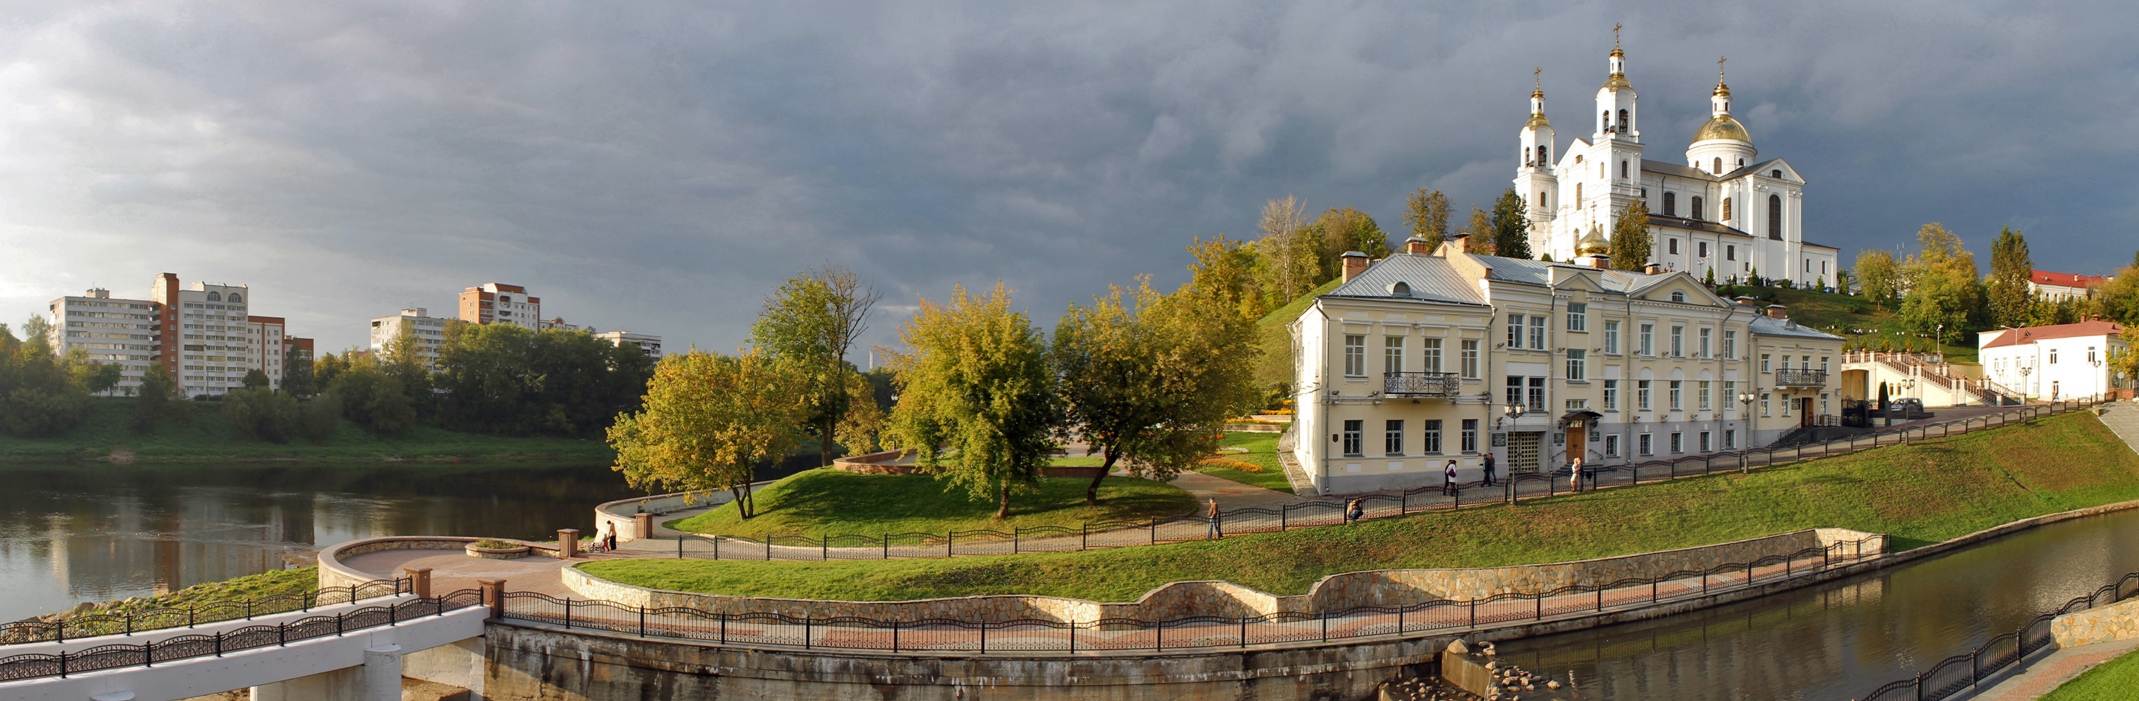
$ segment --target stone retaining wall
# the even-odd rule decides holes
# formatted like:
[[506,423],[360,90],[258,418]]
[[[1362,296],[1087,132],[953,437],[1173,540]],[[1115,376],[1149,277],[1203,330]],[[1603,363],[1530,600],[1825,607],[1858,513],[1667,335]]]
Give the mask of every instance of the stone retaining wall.
[[844,616],[907,620],[934,618],[995,621],[1030,620],[1089,623],[1111,618],[1153,620],[1201,616],[1248,617],[1284,613],[1312,614],[1360,607],[1420,604],[1434,601],[1483,599],[1500,594],[1534,594],[1571,586],[1597,586],[1632,578],[1654,578],[1678,572],[1696,571],[1865,539],[1864,556],[1886,553],[1887,537],[1844,529],[1811,529],[1792,533],[1707,546],[1573,562],[1497,568],[1381,570],[1330,575],[1317,582],[1306,595],[1279,596],[1225,581],[1182,581],[1159,586],[1134,602],[1100,602],[1050,596],[996,595],[885,602],[808,600],[734,596],[656,590],[610,581],[571,567],[561,571],[564,586],[583,598],[613,601],[625,606],[686,607],[733,614],[768,613],[823,618]]
[[2052,635],[2058,646],[2064,648],[2139,638],[2139,598],[2107,606],[2071,613],[2052,619]]
[[320,552],[317,559],[319,565],[317,579],[318,586],[322,588],[360,584],[379,579],[342,564],[341,559],[375,552],[418,549],[462,551],[468,544],[479,539],[471,537],[418,536],[414,537],[387,537],[358,540],[330,547]]

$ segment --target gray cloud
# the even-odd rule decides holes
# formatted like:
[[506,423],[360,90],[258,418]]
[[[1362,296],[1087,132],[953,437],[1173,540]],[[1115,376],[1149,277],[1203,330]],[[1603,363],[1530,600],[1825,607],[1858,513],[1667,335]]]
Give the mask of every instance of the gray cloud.
[[917,299],[1003,278],[1043,323],[1066,305],[1144,272],[1178,282],[1192,236],[1250,235],[1262,200],[1297,193],[1314,207],[1359,206],[1396,232],[1405,193],[1424,185],[1448,190],[1460,206],[1482,205],[1507,186],[1533,66],[1542,66],[1551,115],[1568,137],[1585,127],[1614,22],[1622,22],[1651,157],[1675,161],[1706,112],[1716,55],[1727,53],[1738,110],[1764,154],[1786,157],[1809,178],[1808,236],[1844,248],[1905,246],[1921,223],[1942,220],[1980,249],[2000,225],[2026,230],[2040,266],[2100,274],[2129,259],[2134,108],[2135,50],[2118,33],[2139,11],[2121,4],[1804,3],[1706,8],[1509,3],[1473,8],[1370,4],[1178,3],[1098,5],[506,3],[152,3],[16,5],[0,30],[0,317],[15,322],[57,296],[96,284],[138,296],[156,272],[254,285],[258,308],[335,349],[362,342],[365,320],[408,304],[446,310],[461,287],[497,279],[535,287],[553,316],[724,350],[740,344],[761,297],[784,276],[829,260],[855,266],[888,292],[879,343]]

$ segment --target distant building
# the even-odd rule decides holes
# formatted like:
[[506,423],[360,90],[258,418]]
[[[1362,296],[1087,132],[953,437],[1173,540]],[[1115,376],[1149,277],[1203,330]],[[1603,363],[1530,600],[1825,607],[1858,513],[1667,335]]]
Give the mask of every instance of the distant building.
[[315,361],[315,339],[298,337],[285,337],[285,373],[297,367],[308,367]]
[[2078,323],[1999,330],[1979,333],[1979,361],[1984,372],[1992,381],[2015,389],[2029,397],[2050,400],[2086,397],[2104,393],[2113,386],[2114,368],[2109,361],[2131,351],[2120,337],[2124,326],[2110,321],[2092,320]]
[[285,373],[285,320],[279,317],[249,316],[246,323],[248,360],[251,369],[259,369],[267,376],[270,389],[280,391]]
[[56,353],[83,350],[91,361],[102,364],[115,363],[121,367],[121,379],[113,394],[131,394],[138,390],[142,376],[159,355],[158,315],[157,306],[151,301],[112,298],[108,289],[89,289],[84,296],[67,296],[51,301],[50,308],[54,327],[51,342]]
[[2037,294],[2050,301],[2083,300],[2089,296],[2089,287],[2105,283],[2113,278],[2101,276],[2093,276],[2038,270],[2032,270],[2028,284],[2030,294]]
[[443,346],[445,325],[449,319],[428,316],[427,308],[404,308],[397,315],[375,318],[371,322],[369,351],[381,354],[406,331],[420,347],[421,352],[427,361],[436,361]]
[[247,286],[196,282],[182,289],[176,274],[164,273],[158,276],[152,288],[151,301],[161,306],[159,357],[174,374],[183,393],[188,396],[219,395],[241,386],[247,370],[257,369],[248,344],[250,292]]
[[483,324],[502,323],[517,325],[532,330],[541,330],[541,299],[530,294],[523,286],[491,282],[465,289],[460,295],[458,318],[469,323]]
[[593,332],[593,327],[570,324],[560,317],[547,320],[538,320],[538,330],[584,331]]
[[650,357],[657,360],[663,357],[661,345],[661,337],[653,335],[636,333],[625,331],[613,331],[594,334],[596,338],[603,339],[621,347],[627,344],[638,347]]

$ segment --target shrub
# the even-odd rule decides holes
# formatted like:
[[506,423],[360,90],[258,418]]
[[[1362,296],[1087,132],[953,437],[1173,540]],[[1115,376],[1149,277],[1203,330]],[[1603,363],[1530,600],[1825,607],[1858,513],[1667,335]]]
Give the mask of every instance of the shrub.
[[342,404],[337,396],[330,394],[321,394],[303,404],[301,411],[301,425],[304,436],[314,444],[324,444],[337,435],[343,411]]
[[37,389],[17,389],[0,400],[0,429],[11,435],[26,437],[50,437],[74,426],[86,415],[89,402],[87,396],[77,392],[48,392]]
[[294,398],[262,389],[237,389],[229,392],[221,399],[233,433],[237,438],[279,443],[287,442],[293,434],[299,419],[299,406]]
[[1250,473],[1260,473],[1264,471],[1263,467],[1250,463],[1220,458],[1207,458],[1200,461],[1199,464],[1230,469]]
[[510,549],[522,547],[521,543],[512,542],[495,539],[486,538],[472,542],[473,547],[488,549]]

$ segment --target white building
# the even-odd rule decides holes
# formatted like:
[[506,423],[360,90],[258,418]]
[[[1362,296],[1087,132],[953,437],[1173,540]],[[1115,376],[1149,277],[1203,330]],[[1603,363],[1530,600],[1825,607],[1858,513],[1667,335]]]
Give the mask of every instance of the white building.
[[280,391],[285,374],[286,350],[285,342],[286,324],[284,319],[279,317],[251,316],[246,320],[248,361],[250,368],[260,370],[267,376],[270,390]]
[[161,306],[161,357],[171,370],[185,396],[220,395],[231,389],[243,387],[243,379],[247,371],[257,369],[249,342],[249,289],[243,285],[195,283],[181,290],[176,274],[164,273],[159,276],[152,289],[151,301]]
[[1504,473],[1557,470],[1579,455],[1590,465],[1615,465],[1762,446],[1797,428],[1833,423],[1839,407],[1833,363],[1841,356],[1841,338],[1789,322],[1782,309],[1720,299],[1686,272],[1631,273],[1603,268],[1606,241],[1593,233],[1577,247],[1586,265],[1471,255],[1462,236],[1430,254],[1419,239],[1408,240],[1405,251],[1378,262],[1347,253],[1343,284],[1320,298],[1289,325],[1295,347],[1296,458],[1323,494],[1439,484],[1442,464],[1455,459],[1464,479],[1476,479],[1483,454],[1495,454]]
[[1624,72],[1625,55],[1616,45],[1609,57],[1609,75],[1596,94],[1592,135],[1560,145],[1545,114],[1542,87],[1533,91],[1531,116],[1518,135],[1521,147],[1514,187],[1527,201],[1532,254],[1561,261],[1574,260],[1578,241],[1593,232],[1609,240],[1614,223],[1630,202],[1645,200],[1649,212],[1654,248],[1650,261],[1700,278],[1712,271],[1718,281],[1750,278],[1787,279],[1799,286],[1833,285],[1839,250],[1803,239],[1803,177],[1780,158],[1761,159],[1745,127],[1730,112],[1731,90],[1720,79],[1712,94],[1712,117],[1695,132],[1681,160],[1646,160],[1636,94]]
[[143,373],[157,360],[159,351],[158,315],[155,304],[147,300],[111,298],[109,290],[99,288],[89,290],[82,296],[67,296],[51,301],[50,308],[54,328],[51,340],[55,352],[64,354],[76,350],[83,351],[91,361],[101,364],[118,364],[121,368],[121,379],[113,394],[130,395],[138,389]]
[[2107,282],[2114,278],[2108,277],[2083,275],[2040,270],[2032,270],[2028,284],[2030,293],[2051,301],[2082,300],[2089,298],[2089,287]]
[[502,323],[516,325],[532,330],[540,330],[542,326],[540,298],[532,295],[522,286],[494,282],[464,289],[459,298],[459,318],[470,323],[483,324]]
[[2124,327],[2114,322],[2094,320],[2071,324],[2007,329],[1979,333],[1979,361],[1986,376],[1999,384],[2014,388],[2031,398],[2049,400],[2080,398],[2104,393],[2111,388],[2114,371],[2110,360],[2131,351],[2121,337]]
[[596,338],[608,341],[621,347],[627,344],[635,346],[643,351],[650,357],[657,360],[663,357],[660,336],[622,331],[613,331],[594,334]]
[[396,315],[376,318],[371,321],[369,350],[375,355],[383,353],[405,332],[409,333],[427,361],[436,362],[442,349],[447,318],[429,317],[427,308],[404,308]]

